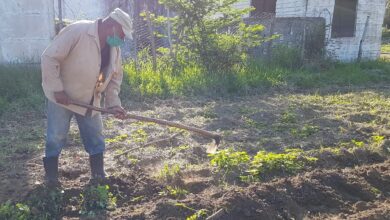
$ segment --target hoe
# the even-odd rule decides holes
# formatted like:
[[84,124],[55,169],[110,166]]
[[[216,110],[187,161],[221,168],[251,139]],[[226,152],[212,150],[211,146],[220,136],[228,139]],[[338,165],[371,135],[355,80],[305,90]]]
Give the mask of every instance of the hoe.
[[[147,117],[126,113],[126,118],[130,119],[134,119],[140,121],[148,122],[152,122],[158,124],[178,128],[197,133],[205,137],[214,139],[215,143],[215,145],[211,150],[208,146],[208,150],[210,153],[215,151],[221,141],[221,135],[217,134],[201,129],[185,125],[175,122],[168,121],[154,118]],[[74,101],[73,100],[71,104],[72,104],[92,110],[97,111],[102,113],[113,114],[114,114],[114,112],[108,109],[96,107],[91,105],[86,104]]]

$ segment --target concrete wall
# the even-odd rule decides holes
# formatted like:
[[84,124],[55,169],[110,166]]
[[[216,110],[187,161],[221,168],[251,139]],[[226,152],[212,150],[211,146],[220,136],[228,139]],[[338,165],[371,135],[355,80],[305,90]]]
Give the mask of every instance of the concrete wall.
[[262,36],[269,36],[272,34],[279,34],[280,37],[270,42],[265,43],[254,51],[257,55],[263,56],[263,55],[267,56],[271,51],[269,50],[278,45],[284,45],[295,48],[299,48],[303,57],[310,58],[315,58],[323,55],[323,52],[325,40],[325,19],[321,18],[312,18],[294,17],[296,18],[287,17],[285,18],[275,18],[265,19],[249,18],[244,21],[249,24],[263,24],[266,28]]
[[[323,17],[326,21],[326,49],[329,57],[342,61],[355,61],[358,57],[360,43],[362,39],[362,59],[376,59],[380,56],[381,33],[381,28],[384,17],[386,0],[358,0],[357,10],[356,29],[354,37],[334,38],[331,37],[331,29],[335,0],[278,0],[276,14],[277,17]],[[365,37],[363,37],[367,16],[369,16],[368,24]]]
[[[62,0],[62,9],[63,17],[64,19],[75,20],[95,20],[98,18],[104,17],[106,13],[105,14],[105,9],[106,1],[108,0],[81,0],[83,1],[77,0]],[[58,15],[58,0],[54,0],[55,13]]]
[[1,18],[0,27],[0,63],[35,63],[40,61],[40,55],[53,38],[55,33],[54,20],[54,11],[53,0],[15,0],[11,1],[0,1],[0,14]]

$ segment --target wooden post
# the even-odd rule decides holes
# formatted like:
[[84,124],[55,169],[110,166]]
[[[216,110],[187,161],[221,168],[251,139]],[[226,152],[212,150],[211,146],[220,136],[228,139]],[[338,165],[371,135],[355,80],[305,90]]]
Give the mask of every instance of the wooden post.
[[156,48],[154,34],[154,30],[153,25],[151,21],[150,13],[149,8],[147,3],[145,3],[146,7],[146,16],[148,28],[150,33],[151,41],[151,45],[153,66],[153,70],[156,71],[157,67],[156,54]]
[[59,20],[59,32],[63,27],[63,22],[62,7],[62,0],[58,0],[58,6],[59,16],[58,14]]

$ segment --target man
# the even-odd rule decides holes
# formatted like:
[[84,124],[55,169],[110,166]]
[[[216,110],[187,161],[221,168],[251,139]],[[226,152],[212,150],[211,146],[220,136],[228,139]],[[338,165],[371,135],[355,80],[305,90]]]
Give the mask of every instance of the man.
[[75,115],[85,149],[89,155],[92,179],[105,178],[103,153],[105,149],[105,142],[102,133],[102,123],[101,114],[72,104],[72,100],[99,107],[103,94],[105,107],[112,109],[116,112],[115,117],[123,119],[125,114],[118,96],[123,75],[121,59],[121,51],[119,47],[123,42],[125,36],[131,38],[132,30],[132,22],[128,14],[117,8],[108,17],[94,21],[82,21],[76,22],[64,28],[46,49],[41,56],[42,76],[42,84],[45,95],[48,99],[47,114],[48,119],[44,163],[46,183],[50,185],[58,185],[58,158],[65,144],[70,125],[71,118]]

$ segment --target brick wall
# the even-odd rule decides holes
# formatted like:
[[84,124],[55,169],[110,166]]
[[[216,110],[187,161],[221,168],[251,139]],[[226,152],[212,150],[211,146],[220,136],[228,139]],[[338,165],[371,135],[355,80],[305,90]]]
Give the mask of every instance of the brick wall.
[[14,0],[12,1],[0,1],[0,13],[1,17],[0,28],[0,63],[33,63],[40,62],[40,56],[43,51],[50,42],[55,33],[54,22],[54,13],[53,0]]

